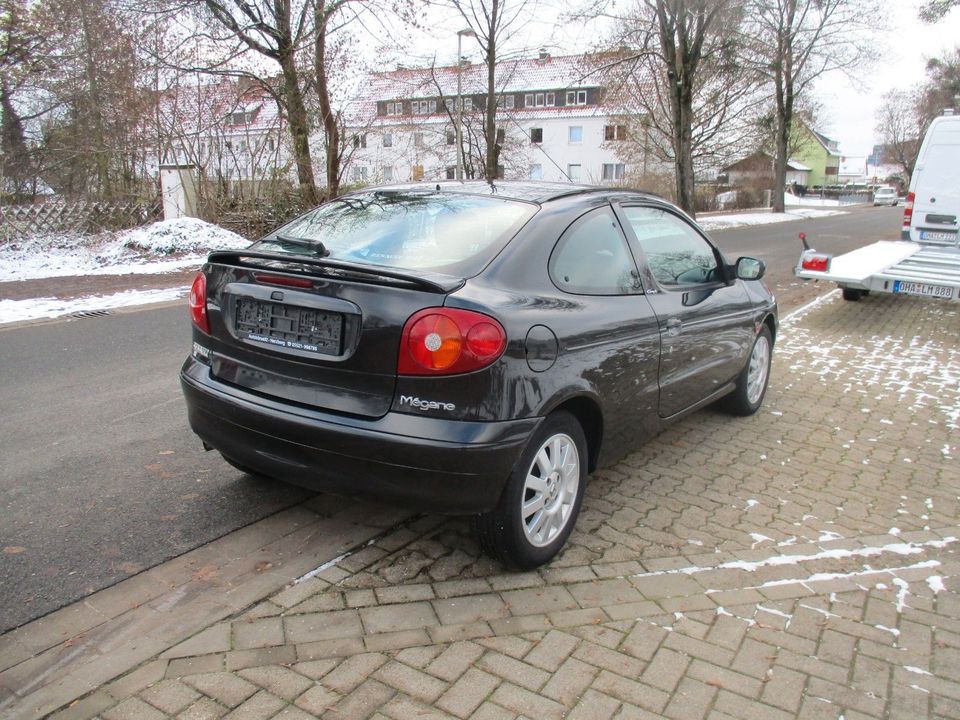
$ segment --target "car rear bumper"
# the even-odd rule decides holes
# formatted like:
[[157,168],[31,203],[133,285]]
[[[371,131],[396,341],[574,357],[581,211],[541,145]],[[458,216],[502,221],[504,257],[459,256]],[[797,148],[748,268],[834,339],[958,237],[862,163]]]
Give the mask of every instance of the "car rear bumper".
[[186,400],[191,428],[206,443],[249,470],[315,490],[365,496],[430,512],[453,513],[478,513],[494,508],[508,477],[540,419],[533,418],[501,422],[464,422],[390,412],[378,419],[362,419],[336,415],[273,400],[221,382],[211,376],[209,366],[190,357],[181,369],[181,384]]

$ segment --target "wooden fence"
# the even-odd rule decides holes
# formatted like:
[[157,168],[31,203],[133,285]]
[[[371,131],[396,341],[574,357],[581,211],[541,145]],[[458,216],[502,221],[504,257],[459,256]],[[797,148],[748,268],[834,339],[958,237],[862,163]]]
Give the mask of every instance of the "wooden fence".
[[8,242],[36,235],[71,234],[90,234],[110,230],[119,230],[142,225],[160,219],[162,215],[162,207],[159,199],[145,202],[51,202],[33,205],[0,206],[0,242]]

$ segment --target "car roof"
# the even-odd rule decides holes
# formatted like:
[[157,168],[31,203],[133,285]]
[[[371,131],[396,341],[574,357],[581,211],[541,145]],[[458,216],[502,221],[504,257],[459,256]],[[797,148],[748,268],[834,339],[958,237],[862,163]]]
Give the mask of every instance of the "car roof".
[[647,192],[619,187],[595,186],[574,183],[558,182],[511,181],[499,180],[492,182],[481,180],[464,181],[418,182],[366,188],[356,192],[435,192],[471,195],[484,195],[531,202],[542,204],[550,201],[581,194],[600,194],[621,195],[626,194],[659,199],[657,195]]

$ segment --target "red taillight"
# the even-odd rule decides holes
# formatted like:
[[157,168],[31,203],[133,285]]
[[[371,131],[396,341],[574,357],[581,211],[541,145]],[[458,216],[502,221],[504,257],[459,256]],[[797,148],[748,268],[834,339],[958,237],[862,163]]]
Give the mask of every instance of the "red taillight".
[[490,365],[502,354],[506,347],[506,333],[498,321],[486,315],[471,311],[446,308],[427,308],[416,313],[408,319],[403,329],[398,364],[398,375],[447,375],[474,371]]
[[802,260],[802,269],[810,271],[828,272],[831,256],[824,254],[805,254]]
[[206,300],[206,279],[204,273],[200,272],[195,278],[192,285],[189,296],[189,304],[192,321],[199,329],[210,335],[210,328]]
[[903,226],[904,229],[910,229],[915,199],[915,192],[908,192],[904,205]]

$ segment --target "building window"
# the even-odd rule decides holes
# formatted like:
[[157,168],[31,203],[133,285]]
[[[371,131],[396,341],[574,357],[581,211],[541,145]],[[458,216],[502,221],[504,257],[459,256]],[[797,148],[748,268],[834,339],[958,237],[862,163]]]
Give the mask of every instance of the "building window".
[[502,98],[502,107],[505,109],[509,109],[511,110],[515,108],[515,95],[507,95]]
[[530,135],[531,143],[535,144],[539,144],[543,142],[543,128],[531,128]]
[[502,128],[497,128],[496,133],[496,143],[502,144],[505,140],[505,129],[501,127]]
[[626,139],[626,127],[623,125],[606,125],[604,128],[604,141],[617,141]]
[[354,167],[352,172],[352,176],[353,182],[366,182],[367,178],[367,167],[363,166],[358,167]]
[[464,97],[463,100],[463,108],[465,112],[469,112],[473,110],[473,105],[471,97]]
[[412,168],[412,179],[415,181],[422,181],[424,176],[424,169],[422,165],[414,165]]
[[367,140],[365,132],[364,134],[355,134],[353,137],[353,147],[356,149],[363,148],[367,148]]
[[534,94],[524,94],[524,107],[533,107],[534,103]]
[[392,133],[386,132],[383,136],[383,147],[392,147],[393,145]]
[[455,145],[456,141],[456,133],[452,130],[448,130],[446,133],[446,143],[449,147]]
[[568,91],[566,94],[566,105],[583,105],[587,104],[587,92],[583,89],[578,91]]
[[535,96],[535,107],[543,107],[545,103],[545,95],[542,93],[536,93]]
[[568,140],[569,144],[581,144],[582,142],[583,129],[582,126],[568,126]]
[[555,94],[551,92],[552,93],[546,93],[546,101],[545,101],[547,106],[555,106]]
[[403,113],[403,105],[402,101],[398,101],[394,102],[390,102],[386,103],[386,115],[399,115]]
[[430,114],[435,114],[437,111],[437,101],[435,100],[430,100],[428,103],[428,109]]
[[456,178],[456,166],[449,166],[445,168],[446,175],[446,179],[451,180]]
[[581,179],[581,164],[569,164],[567,167],[567,171],[568,179],[572,182],[579,182]]
[[602,176],[603,180],[623,180],[625,173],[625,164],[621,163],[604,163],[602,166]]
[[420,132],[415,132],[413,136],[414,142],[414,147],[424,147],[424,134]]
[[542,180],[542,164],[530,164],[530,180]]
[[384,182],[393,182],[393,166],[385,166],[382,173]]

